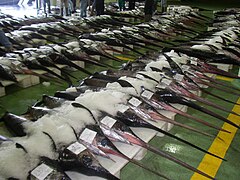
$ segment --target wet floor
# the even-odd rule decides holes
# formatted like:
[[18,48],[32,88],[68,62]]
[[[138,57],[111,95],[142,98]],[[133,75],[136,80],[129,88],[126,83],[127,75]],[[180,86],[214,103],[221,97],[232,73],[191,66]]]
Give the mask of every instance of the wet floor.
[[39,15],[35,4],[34,2],[32,5],[26,5],[28,4],[20,5],[8,5],[0,6],[0,11],[3,13],[11,15],[15,17],[17,17],[21,18],[25,16],[35,16]]

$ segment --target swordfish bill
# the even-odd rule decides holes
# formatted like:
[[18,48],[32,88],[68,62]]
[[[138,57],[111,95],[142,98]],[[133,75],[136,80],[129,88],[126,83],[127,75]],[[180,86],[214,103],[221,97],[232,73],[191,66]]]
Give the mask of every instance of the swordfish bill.
[[216,113],[198,105],[182,97],[181,97],[174,95],[168,91],[157,91],[158,98],[164,101],[165,102],[173,103],[177,103],[181,104],[186,105],[200,111],[210,115],[214,117],[231,125],[237,128],[239,128],[240,127],[236,124],[232,122],[220,115],[219,115]]
[[224,92],[235,95],[240,96],[240,93],[235,92],[225,88],[221,87],[218,86],[209,82],[207,82],[197,78],[190,78],[192,79],[197,83],[206,85],[217,89]]
[[[88,128],[96,132],[97,132],[97,134],[95,138],[95,142],[94,145],[106,154],[111,154],[117,156],[118,156],[125,159],[142,168],[149,171],[154,174],[164,178],[164,179],[171,180],[168,178],[164,175],[158,172],[151,169],[139,162],[135,160],[130,158],[119,151],[115,145],[108,139],[107,135],[104,134],[104,130],[108,129],[110,127],[105,127],[107,126],[101,123],[100,126],[96,125],[88,125],[87,128]],[[105,126],[104,128],[102,127],[101,129],[101,126]]]
[[240,105],[240,103],[234,102],[230,100],[217,95],[212,93],[208,91],[203,88],[201,88],[201,92],[202,91],[205,93],[210,95],[214,97],[222,100],[229,103],[233,104]]
[[[157,112],[151,111],[153,112],[149,112],[149,118],[145,118],[140,114],[146,113],[145,111],[147,110],[140,110],[136,108],[132,107],[131,107],[133,111],[141,117],[141,118],[156,122],[158,121],[162,121],[170,123],[183,128],[190,130],[195,132],[206,136],[212,137],[214,136],[208,133],[204,132],[203,132],[197,129],[192,127],[178,122],[166,117],[167,116],[164,116],[156,111]],[[139,112],[141,113],[138,113]]]
[[197,169],[182,161],[161,150],[158,149],[150,145],[138,138],[132,135],[127,135],[123,137],[127,138],[132,144],[135,144],[145,148],[146,149],[154,153],[163,157],[180,165],[194,172],[196,172],[210,179],[214,179],[214,178],[203,172]]
[[225,132],[230,133],[230,132],[224,129],[218,127],[201,119],[198,118],[184,112],[174,107],[170,104],[166,102],[156,102],[156,101],[152,99],[149,101],[143,98],[142,99],[142,100],[151,106],[156,109],[159,109],[159,107],[161,107],[160,109],[165,108],[163,109],[176,113],[180,115],[196,121],[209,127],[211,127],[217,130],[219,130]]
[[181,96],[193,99],[205,104],[209,106],[211,106],[217,109],[219,109],[228,113],[231,113],[235,115],[239,116],[239,114],[235,112],[227,110],[225,108],[210,101],[196,95],[192,93],[183,87],[179,87],[182,85],[177,84],[179,85],[174,85],[170,87],[170,90],[175,92]]
[[[213,156],[222,160],[226,160],[214,154],[207,151],[196,145],[192,144],[192,143],[185,140],[170,133],[166,131],[162,130],[162,129],[155,126],[137,116],[136,115],[134,120],[129,117],[128,117],[120,112],[118,112],[118,114],[117,119],[119,120],[128,126],[133,127],[142,127],[152,129],[156,131],[164,134],[170,137],[188,145],[198,150]],[[133,132],[132,133],[136,136]]]

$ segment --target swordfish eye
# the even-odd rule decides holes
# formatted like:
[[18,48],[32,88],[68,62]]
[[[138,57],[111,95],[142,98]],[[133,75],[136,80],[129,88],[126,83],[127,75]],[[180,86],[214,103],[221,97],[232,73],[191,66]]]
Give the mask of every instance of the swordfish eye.
[[105,147],[108,143],[108,140],[104,138],[104,139],[101,140],[101,145]]
[[92,160],[91,157],[87,156],[88,155],[83,155],[82,157],[82,161],[84,165],[89,166],[92,164]]

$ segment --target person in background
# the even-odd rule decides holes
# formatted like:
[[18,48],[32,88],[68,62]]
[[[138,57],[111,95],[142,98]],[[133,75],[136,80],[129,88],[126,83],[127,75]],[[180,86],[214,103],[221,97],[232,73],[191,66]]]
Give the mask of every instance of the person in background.
[[96,0],[91,0],[90,3],[91,1],[91,6],[89,6],[90,10],[89,8],[90,12],[90,16],[91,16],[95,15],[95,11],[96,7],[95,6]]
[[154,6],[155,0],[145,0],[144,12],[145,14],[145,22],[147,22],[151,20],[153,14],[154,8]]
[[12,44],[9,40],[8,37],[7,37],[2,29],[0,29],[0,43],[3,47],[4,45],[4,49],[7,53],[8,52],[12,51],[13,47],[12,48]]
[[129,0],[129,5],[128,9],[131,10],[135,9],[135,4],[136,0]]
[[80,3],[80,15],[82,18],[87,17],[87,8],[89,4],[90,6],[90,0],[81,0]]
[[97,16],[105,14],[104,13],[104,0],[95,0],[95,4],[96,14]]
[[73,5],[72,13],[76,13],[76,0],[71,0]]
[[121,11],[125,11],[125,0],[118,0],[119,10]]
[[162,13],[165,12],[167,12],[167,0],[161,0],[161,9]]
[[51,4],[50,6],[50,0],[43,0],[43,6],[45,15],[46,13],[46,4],[48,7],[48,12],[50,15],[51,11],[51,6],[50,8]]
[[61,0],[60,5],[60,13],[62,17],[64,13],[63,9],[65,6],[65,15],[68,16],[69,16],[68,2],[68,0]]

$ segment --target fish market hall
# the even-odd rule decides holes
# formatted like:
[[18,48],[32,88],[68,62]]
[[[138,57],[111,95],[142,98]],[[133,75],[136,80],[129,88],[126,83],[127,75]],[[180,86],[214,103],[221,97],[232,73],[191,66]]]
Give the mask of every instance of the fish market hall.
[[160,180],[164,179],[179,180],[205,180],[209,179],[230,180],[238,180],[240,175],[239,127],[240,123],[240,75],[239,71],[240,59],[240,12],[238,0],[221,1],[151,0],[91,0],[1,0],[0,5],[0,179],[39,180],[65,179],[74,180],[106,179],[111,180]]

